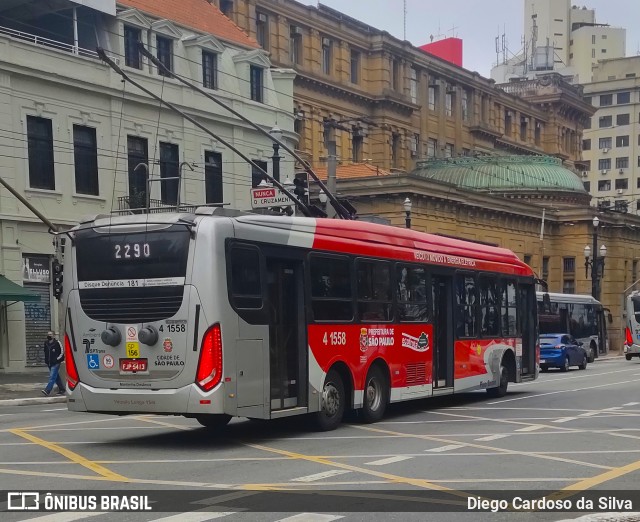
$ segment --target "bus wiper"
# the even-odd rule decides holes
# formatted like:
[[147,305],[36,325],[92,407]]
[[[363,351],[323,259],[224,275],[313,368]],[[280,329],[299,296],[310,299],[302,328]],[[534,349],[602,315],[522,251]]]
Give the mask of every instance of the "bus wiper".
[[308,175],[312,177],[319,187],[327,196],[331,204],[334,208],[338,216],[343,219],[353,219],[353,214],[334,196],[311,168],[306,161],[302,158],[284,142],[278,139],[245,116],[203,89],[179,76],[169,69],[151,53],[148,51],[142,42],[138,42],[139,51],[151,61],[165,75],[173,78],[190,87],[220,106],[224,108],[278,145],[284,150],[290,154],[301,164]]
[[268,179],[288,197],[289,197],[305,216],[312,217],[312,213],[304,203],[292,194],[277,180],[270,175],[256,163],[245,155],[239,150],[224,139],[211,131],[195,119],[185,113],[169,102],[164,100],[129,77],[106,53],[103,48],[97,48],[97,52],[99,57],[126,81],[137,87],[144,92],[180,115],[201,130],[234,152],[244,160],[251,165]]

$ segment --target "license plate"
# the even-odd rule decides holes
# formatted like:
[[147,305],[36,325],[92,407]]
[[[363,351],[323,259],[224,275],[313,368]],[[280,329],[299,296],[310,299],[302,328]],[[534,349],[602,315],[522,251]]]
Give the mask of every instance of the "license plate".
[[120,371],[125,372],[143,372],[147,370],[147,359],[120,359]]
[[545,359],[540,359],[539,363],[545,363]]

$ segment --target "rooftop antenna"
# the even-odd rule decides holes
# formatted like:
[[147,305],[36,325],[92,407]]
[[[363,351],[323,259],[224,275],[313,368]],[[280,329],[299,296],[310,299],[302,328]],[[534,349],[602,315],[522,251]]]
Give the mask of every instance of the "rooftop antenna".
[[407,38],[406,32],[407,26],[407,0],[404,0],[404,38],[405,42]]
[[454,38],[456,37],[456,32],[454,31],[460,27],[456,26],[453,24],[451,29],[450,30],[451,33]]
[[499,59],[500,50],[499,43],[500,39],[500,35],[498,34],[499,35],[495,37],[495,41],[496,59],[496,65],[500,65],[500,57]]

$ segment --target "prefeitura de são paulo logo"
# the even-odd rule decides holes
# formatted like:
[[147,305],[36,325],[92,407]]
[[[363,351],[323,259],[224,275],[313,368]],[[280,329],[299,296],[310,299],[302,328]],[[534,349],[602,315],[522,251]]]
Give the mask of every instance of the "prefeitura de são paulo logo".
[[366,328],[361,328],[360,335],[360,349],[362,352],[366,352],[368,348],[368,332]]

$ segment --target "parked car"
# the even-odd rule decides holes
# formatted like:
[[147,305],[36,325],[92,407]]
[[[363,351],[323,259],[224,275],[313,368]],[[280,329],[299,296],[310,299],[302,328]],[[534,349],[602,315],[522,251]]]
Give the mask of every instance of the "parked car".
[[561,371],[568,371],[569,367],[576,366],[581,370],[586,369],[588,361],[588,354],[581,341],[577,341],[570,334],[545,334],[540,336],[540,360],[539,362],[541,371],[545,372],[551,367],[560,368]]

